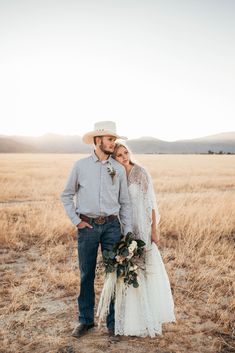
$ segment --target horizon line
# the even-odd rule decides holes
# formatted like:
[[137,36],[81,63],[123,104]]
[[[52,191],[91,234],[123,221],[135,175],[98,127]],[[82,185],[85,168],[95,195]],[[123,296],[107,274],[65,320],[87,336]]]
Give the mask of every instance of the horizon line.
[[[235,133],[235,131],[222,131],[224,132],[214,133],[207,135],[201,136],[188,138],[184,138],[173,140],[164,140],[160,138],[153,136],[143,136],[130,138],[129,137],[127,141],[143,139],[153,139],[161,141],[169,142],[173,142],[189,140],[193,140],[197,139],[210,137],[218,135]],[[0,137],[26,137],[38,138],[50,135],[68,137],[74,137],[76,136],[81,138],[82,136],[83,135],[73,134],[64,134],[53,132],[48,132],[40,135],[34,135],[14,134],[0,134]]]

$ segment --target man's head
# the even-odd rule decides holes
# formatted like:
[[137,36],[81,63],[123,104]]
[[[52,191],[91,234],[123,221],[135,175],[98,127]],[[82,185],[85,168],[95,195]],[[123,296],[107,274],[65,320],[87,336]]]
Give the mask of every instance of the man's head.
[[94,143],[96,147],[96,149],[101,151],[102,152],[107,155],[111,155],[114,151],[115,144],[116,138],[116,137],[110,135],[106,135],[104,136],[98,136],[94,137]]
[[107,144],[111,143],[110,138],[115,138],[114,143],[117,138],[124,139],[126,139],[126,137],[120,136],[116,133],[116,126],[115,122],[111,121],[101,121],[94,124],[94,130],[87,133],[83,136],[83,142],[87,144],[93,144],[95,141],[96,147],[99,140],[99,145],[100,147],[101,143],[103,137],[103,144]]

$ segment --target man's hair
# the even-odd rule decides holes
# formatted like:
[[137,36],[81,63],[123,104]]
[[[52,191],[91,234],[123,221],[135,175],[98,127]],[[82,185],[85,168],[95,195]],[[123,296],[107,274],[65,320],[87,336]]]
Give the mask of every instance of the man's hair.
[[93,138],[94,144],[95,146],[96,144],[96,139],[98,138],[102,138],[102,136],[96,136]]

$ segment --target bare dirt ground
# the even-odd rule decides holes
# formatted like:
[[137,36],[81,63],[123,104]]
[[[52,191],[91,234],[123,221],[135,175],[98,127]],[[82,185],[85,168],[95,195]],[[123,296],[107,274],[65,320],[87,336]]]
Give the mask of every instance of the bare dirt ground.
[[[1,167],[0,178],[1,185],[0,196],[0,247],[1,300],[0,307],[1,353],[33,352],[38,353],[99,353],[103,352],[120,353],[124,352],[137,353],[230,353],[235,351],[234,338],[234,291],[235,173],[232,167],[235,161],[234,156],[142,156],[138,157],[151,173],[157,193],[161,215],[161,231],[162,237],[160,249],[171,283],[175,304],[176,322],[163,325],[163,335],[155,338],[123,337],[117,342],[110,341],[104,324],[101,329],[96,327],[80,340],[71,337],[71,331],[76,323],[77,313],[76,298],[79,291],[79,274],[77,260],[77,247],[75,231],[66,217],[58,199],[72,162],[80,157],[72,155],[59,156],[51,155],[3,155],[0,160]],[[104,277],[101,256],[99,256],[96,279],[96,305],[99,299]]]

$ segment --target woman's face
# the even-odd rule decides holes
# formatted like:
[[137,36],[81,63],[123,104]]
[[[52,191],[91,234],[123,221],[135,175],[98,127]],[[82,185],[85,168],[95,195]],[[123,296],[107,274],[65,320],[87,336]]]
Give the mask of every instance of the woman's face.
[[129,156],[129,152],[128,151],[125,147],[122,146],[118,148],[115,159],[124,166],[130,165],[129,164],[130,160]]

